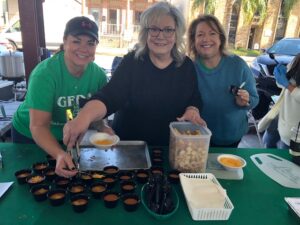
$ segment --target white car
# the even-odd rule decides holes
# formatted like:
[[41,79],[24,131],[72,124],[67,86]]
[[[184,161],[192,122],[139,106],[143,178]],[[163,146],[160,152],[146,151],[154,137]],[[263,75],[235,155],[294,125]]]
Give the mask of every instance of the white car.
[[[20,22],[21,21],[17,20],[9,26],[3,29],[3,30],[0,34],[0,40],[3,39],[7,39],[14,50],[18,49],[21,50],[22,48],[22,38]],[[51,30],[47,27],[46,26],[45,32],[47,36],[45,37],[46,39],[46,47],[51,50],[57,50],[62,42],[63,42],[63,31],[64,27],[56,26],[56,30]]]
[[[63,42],[63,36],[66,23],[72,18],[76,16],[82,16],[82,10],[81,5],[76,1],[46,0],[43,4],[43,10],[44,22],[45,34],[46,48],[50,50],[57,50]],[[14,17],[10,22],[8,26],[4,28],[0,34],[0,37],[8,39],[11,44],[17,49],[22,49],[22,39],[20,21],[18,17]]]

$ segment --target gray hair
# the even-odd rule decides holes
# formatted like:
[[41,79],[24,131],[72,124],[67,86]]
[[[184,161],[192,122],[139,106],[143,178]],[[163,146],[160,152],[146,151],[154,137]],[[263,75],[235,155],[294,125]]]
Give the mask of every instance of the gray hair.
[[180,66],[183,62],[185,58],[185,52],[184,35],[186,30],[184,17],[180,11],[174,6],[167,2],[158,2],[147,9],[142,13],[140,23],[140,31],[138,37],[138,42],[135,48],[136,52],[135,53],[135,59],[142,58],[146,54],[147,54],[149,50],[147,46],[148,27],[152,24],[151,23],[159,21],[163,16],[168,15],[174,19],[175,23],[175,39],[176,37],[175,43],[171,51],[171,55],[176,63],[176,66]]

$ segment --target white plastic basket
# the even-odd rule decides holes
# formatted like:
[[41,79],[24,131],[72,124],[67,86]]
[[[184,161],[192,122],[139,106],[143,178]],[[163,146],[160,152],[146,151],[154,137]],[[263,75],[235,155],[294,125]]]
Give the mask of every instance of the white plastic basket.
[[185,197],[189,210],[193,220],[228,220],[232,211],[234,207],[232,203],[226,194],[225,195],[225,200],[224,207],[218,208],[194,208],[191,203],[191,200],[187,194],[189,190],[186,189],[190,188],[185,184],[184,179],[185,181],[187,177],[188,178],[195,180],[196,179],[209,180],[216,184],[217,188],[221,190],[226,193],[226,192],[219,183],[218,181],[213,174],[209,173],[180,173],[179,175],[181,184]]

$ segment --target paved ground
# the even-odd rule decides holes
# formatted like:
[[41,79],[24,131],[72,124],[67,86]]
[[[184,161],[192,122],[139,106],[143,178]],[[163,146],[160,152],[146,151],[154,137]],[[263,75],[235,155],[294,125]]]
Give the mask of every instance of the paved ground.
[[263,148],[263,147],[260,143],[258,139],[258,137],[255,132],[252,131],[250,132],[243,137],[238,147],[241,148]]

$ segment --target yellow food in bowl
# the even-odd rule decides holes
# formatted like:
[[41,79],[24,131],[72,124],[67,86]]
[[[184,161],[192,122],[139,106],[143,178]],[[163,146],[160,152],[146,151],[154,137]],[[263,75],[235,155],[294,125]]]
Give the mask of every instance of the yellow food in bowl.
[[226,166],[230,167],[234,167],[239,168],[239,167],[243,166],[243,162],[240,160],[235,158],[227,157],[223,157],[221,158],[220,159],[220,163]]
[[96,147],[101,149],[106,148],[108,148],[112,146],[117,144],[119,141],[119,137],[115,135],[110,135],[106,133],[104,133],[98,132],[100,133],[95,133],[92,135],[91,135],[89,139],[91,144],[92,144]]
[[112,145],[113,144],[113,140],[105,139],[101,139],[103,140],[96,140],[94,143],[97,145]]

